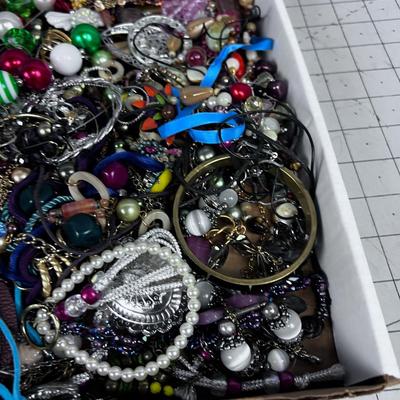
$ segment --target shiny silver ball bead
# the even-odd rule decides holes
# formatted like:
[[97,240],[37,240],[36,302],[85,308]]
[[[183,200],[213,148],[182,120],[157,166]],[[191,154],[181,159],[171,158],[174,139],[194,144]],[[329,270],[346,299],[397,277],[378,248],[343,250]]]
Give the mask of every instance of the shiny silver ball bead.
[[44,121],[39,124],[37,128],[37,134],[41,137],[48,137],[52,132],[52,124],[51,126],[50,122]]
[[236,332],[236,327],[234,323],[232,321],[228,320],[224,320],[220,322],[218,326],[218,330],[221,335],[227,337],[234,335]]
[[110,380],[115,381],[119,380],[121,376],[121,368],[117,366],[114,366],[109,369],[108,376]]
[[203,162],[214,157],[216,154],[214,148],[210,146],[206,145],[203,145],[197,152],[197,157],[198,161]]
[[225,215],[229,216],[235,220],[239,220],[242,218],[243,214],[240,208],[241,207],[235,206],[230,208],[229,208],[224,211],[224,215]]
[[266,320],[272,320],[277,319],[280,315],[279,309],[277,305],[275,303],[271,303],[267,305],[261,310],[262,314]]
[[64,180],[68,180],[71,175],[75,172],[74,164],[71,162],[67,162],[62,164],[58,167],[58,173],[60,177]]

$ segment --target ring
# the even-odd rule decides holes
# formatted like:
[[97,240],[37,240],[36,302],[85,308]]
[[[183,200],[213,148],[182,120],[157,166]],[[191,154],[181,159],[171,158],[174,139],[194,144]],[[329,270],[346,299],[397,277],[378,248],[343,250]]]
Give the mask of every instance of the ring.
[[[109,73],[104,70],[101,69],[98,71],[99,77],[105,80],[109,80],[113,83],[116,83],[122,80],[124,76],[125,70],[123,66],[120,62],[113,60],[109,60],[102,64],[102,68],[103,67],[110,71]],[[115,73],[112,72],[111,69],[116,69]],[[110,78],[110,74],[111,73],[111,80]]]
[[154,221],[159,220],[163,223],[162,224],[161,228],[166,230],[170,230],[171,226],[171,224],[170,219],[166,213],[160,210],[153,210],[144,217],[139,228],[138,234],[141,236],[148,231],[149,228]]
[[78,171],[73,174],[69,177],[68,184],[69,191],[71,195],[75,201],[83,200],[86,198],[82,194],[77,186],[78,182],[83,181],[88,183],[94,187],[97,191],[102,199],[109,200],[110,198],[108,191],[105,185],[94,175],[87,172],[82,171]]

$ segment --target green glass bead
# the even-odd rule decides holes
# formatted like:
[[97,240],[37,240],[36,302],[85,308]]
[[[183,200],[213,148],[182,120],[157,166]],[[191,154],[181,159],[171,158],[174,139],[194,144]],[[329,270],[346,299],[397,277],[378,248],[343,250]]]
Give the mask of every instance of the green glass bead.
[[96,218],[88,214],[81,213],[73,216],[63,223],[62,227],[62,231],[63,237],[67,244],[75,248],[79,248],[86,249],[98,244],[101,239],[102,233],[101,228],[96,219]]
[[15,80],[13,76],[7,72],[0,70],[0,104],[4,106],[15,101],[18,96],[19,89]]
[[7,47],[12,48],[16,48],[24,50],[32,54],[35,49],[36,45],[36,41],[32,34],[28,30],[21,28],[12,28],[6,32],[6,33],[3,37],[3,41]]
[[28,18],[30,17],[33,10],[35,10],[35,6],[32,0],[7,0],[6,5],[7,3],[7,10],[15,13],[20,16],[24,18]]
[[[17,202],[20,209],[25,215],[29,216],[33,214],[36,210],[34,198],[34,193],[35,185],[29,185],[22,190],[19,194]],[[43,205],[48,202],[54,197],[54,193],[52,187],[47,184],[43,184],[39,193],[40,204]]]
[[127,198],[126,199],[122,199],[117,205],[116,210],[117,215],[120,220],[126,222],[133,222],[137,219],[139,218],[140,212],[140,207],[138,203],[135,199]]
[[101,38],[100,34],[95,27],[89,24],[79,24],[72,30],[71,35],[72,43],[76,46],[85,50],[90,54],[94,54],[99,48],[101,44]]
[[93,66],[100,66],[104,64],[106,62],[111,60],[112,59],[112,55],[109,51],[101,49],[101,50],[96,51],[91,57],[91,59],[90,59]]

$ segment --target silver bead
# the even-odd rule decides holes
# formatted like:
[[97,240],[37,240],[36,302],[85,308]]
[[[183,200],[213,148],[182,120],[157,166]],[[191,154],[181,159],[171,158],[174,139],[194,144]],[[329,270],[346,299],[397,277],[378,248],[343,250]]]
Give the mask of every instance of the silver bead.
[[204,145],[197,151],[197,155],[198,161],[203,162],[214,157],[216,154],[214,148],[208,145]]
[[45,121],[39,124],[36,130],[39,136],[44,138],[49,136],[52,132],[52,126],[49,122]]
[[145,366],[145,370],[148,376],[153,376],[157,375],[159,371],[159,367],[157,363],[153,361],[151,361]]
[[164,369],[168,368],[170,364],[170,360],[167,355],[163,354],[162,354],[157,357],[157,363],[159,367],[159,368]]
[[231,217],[236,220],[240,220],[241,219],[243,215],[241,210],[240,207],[236,206],[229,208],[224,211],[223,214]]
[[273,320],[279,317],[280,315],[279,309],[277,305],[274,303],[270,303],[263,308],[261,312],[266,320]]
[[178,347],[174,345],[172,345],[167,348],[166,353],[167,357],[171,360],[175,360],[179,358],[180,354],[180,351]]
[[236,332],[236,327],[234,323],[232,321],[228,320],[224,320],[220,322],[218,326],[218,330],[221,335],[224,336],[228,337],[234,335]]
[[108,362],[102,361],[104,362],[100,362],[97,367],[97,373],[101,376],[107,376],[110,368],[110,364]]
[[134,370],[130,368],[126,368],[122,370],[121,375],[121,380],[126,383],[132,382],[134,379]]
[[199,290],[199,294],[197,297],[200,302],[201,306],[201,310],[207,308],[210,302],[214,292],[214,288],[212,284],[208,281],[204,280],[204,281],[198,281],[195,287]]
[[182,335],[186,337],[190,337],[193,335],[194,331],[193,325],[187,322],[186,322],[181,325],[179,330],[181,334]]
[[70,162],[68,162],[61,164],[58,168],[58,173],[63,180],[68,180],[71,175],[75,172],[74,164]]
[[110,380],[115,381],[119,380],[121,377],[121,368],[117,366],[114,366],[110,368],[108,372],[108,376]]
[[174,341],[174,345],[179,349],[184,349],[187,345],[187,339],[186,337],[182,335],[179,335],[175,337]]
[[234,190],[230,188],[223,190],[219,195],[219,200],[221,203],[225,203],[230,208],[236,206],[236,205],[238,201],[238,195],[235,190]]
[[212,110],[216,107],[218,103],[217,101],[217,97],[215,96],[210,96],[206,101],[207,107],[211,110]]

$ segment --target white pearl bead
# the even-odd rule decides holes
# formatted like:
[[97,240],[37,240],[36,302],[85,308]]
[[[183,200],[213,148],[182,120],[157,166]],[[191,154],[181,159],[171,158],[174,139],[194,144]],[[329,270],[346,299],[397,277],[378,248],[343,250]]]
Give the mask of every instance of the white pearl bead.
[[236,205],[238,201],[238,195],[235,190],[229,188],[224,190],[219,194],[219,201],[228,205],[229,208],[236,206]]
[[158,243],[153,243],[148,247],[147,251],[151,254],[154,255],[159,253],[160,251],[160,247]]
[[75,361],[77,364],[84,365],[87,361],[89,357],[88,353],[85,351],[81,350],[77,352],[75,356]]
[[191,271],[189,266],[186,262],[182,262],[181,264],[177,266],[176,271],[177,269],[178,274],[183,275]]
[[64,279],[64,280],[61,284],[61,288],[68,292],[72,291],[75,285],[72,281],[71,279]]
[[276,214],[280,217],[285,218],[291,218],[295,217],[298,213],[297,207],[293,204],[288,202],[286,202],[277,206],[275,210]]
[[72,345],[69,345],[65,350],[64,352],[66,357],[69,358],[74,358],[79,350],[78,348]]
[[107,376],[110,368],[110,364],[108,362],[102,361],[104,362],[100,362],[97,367],[97,373],[101,376]]
[[113,251],[109,250],[106,250],[101,253],[101,257],[105,263],[111,263],[114,259],[114,255]]
[[115,381],[119,380],[121,376],[121,368],[117,366],[114,366],[110,368],[108,372],[108,376],[110,380]]
[[190,337],[193,335],[194,331],[193,325],[187,322],[186,322],[182,324],[179,329],[181,334],[182,335],[186,337]]
[[137,250],[139,253],[143,253],[146,252],[149,246],[146,242],[140,241],[141,242],[137,243]]
[[189,212],[185,220],[185,224],[186,228],[191,235],[196,236],[201,236],[207,233],[211,228],[211,222],[209,218],[203,210],[197,209]]
[[188,309],[191,311],[199,311],[201,307],[201,304],[199,300],[195,299],[191,299],[188,303]]
[[197,298],[199,296],[200,292],[198,288],[194,286],[193,286],[187,289],[187,296],[190,298]]
[[169,258],[168,260],[171,265],[177,267],[183,263],[183,262],[182,258],[178,255],[176,254],[172,254]]
[[171,360],[175,360],[179,358],[180,354],[180,351],[178,347],[174,345],[172,345],[167,348],[166,353],[167,357]]
[[162,354],[157,357],[157,363],[160,369],[164,369],[168,368],[170,364],[170,360],[167,355],[163,354]]
[[211,96],[206,100],[206,104],[209,109],[212,110],[217,106],[217,97],[215,96]]
[[274,334],[281,339],[289,341],[294,339],[300,334],[302,327],[302,323],[300,318],[298,314],[292,309],[288,309],[289,317],[284,327],[274,330]]
[[49,332],[51,328],[49,323],[45,321],[41,321],[36,325],[36,329],[37,331],[40,335],[44,335],[48,333]]
[[[78,284],[83,282],[84,278],[84,274],[82,272],[78,271],[74,271],[71,275],[71,279],[73,283]],[[53,294],[54,296],[54,293]]]
[[149,376],[153,376],[157,375],[159,371],[159,367],[157,363],[153,361],[152,361],[148,363],[147,364],[145,367],[146,372]]
[[94,269],[99,269],[103,267],[104,263],[103,259],[99,256],[97,255],[90,257],[90,262]]
[[97,360],[91,357],[86,361],[85,366],[85,367],[88,371],[93,372],[91,371],[96,371],[99,363]]
[[221,335],[228,337],[234,335],[236,332],[236,327],[234,323],[232,321],[228,320],[223,320],[225,321],[221,321],[218,326],[218,330]]
[[244,342],[238,346],[234,348],[230,349],[221,350],[220,354],[223,365],[228,369],[232,371],[237,372],[245,370],[250,364],[251,360],[251,350],[249,346],[246,342]]
[[55,335],[55,331],[51,331],[44,336],[44,340],[48,343],[52,343],[54,339]]
[[40,309],[39,309],[36,315],[36,319],[39,321],[44,321],[49,319],[49,316],[47,311]]
[[159,255],[161,258],[168,259],[168,258],[171,254],[171,250],[167,247],[163,247],[163,249],[162,247],[159,253]]
[[53,290],[52,296],[56,303],[64,299],[66,294],[64,290],[61,288],[57,288]]
[[125,243],[123,247],[125,248],[127,252],[132,253],[136,251],[137,250],[137,246],[135,242],[129,242]]
[[186,337],[182,335],[177,335],[174,340],[174,344],[177,348],[181,350],[185,348],[187,345],[187,339]]
[[56,0],[33,0],[35,7],[40,11],[49,11],[53,9],[55,4]]
[[79,49],[73,45],[69,43],[60,43],[53,48],[50,53],[50,62],[53,67],[55,71],[64,76],[71,76],[77,74],[81,70],[83,61],[82,60],[82,55]]
[[147,373],[144,367],[142,366],[137,366],[134,371],[134,375],[136,379],[136,380],[141,381],[145,380],[147,377]]
[[186,314],[186,318],[185,318],[187,322],[193,325],[196,325],[199,320],[199,317],[198,313],[194,312],[195,311],[191,311]]
[[196,281],[195,277],[191,274],[185,274],[183,277],[182,281],[185,286],[193,286],[196,282]]
[[65,310],[67,314],[71,317],[76,318],[81,316],[87,311],[88,305],[82,298],[80,294],[76,294],[68,298],[65,302]]
[[281,132],[280,131],[280,126],[279,122],[275,118],[269,117],[263,117],[261,121],[260,126],[261,130],[266,133],[267,131],[271,130],[277,133]]
[[217,99],[217,104],[224,107],[229,107],[232,103],[232,96],[227,92],[222,92],[218,94]]
[[123,246],[119,245],[113,249],[113,251],[115,258],[119,258],[123,257],[126,253],[126,249]]
[[276,372],[280,372],[285,371],[289,367],[290,361],[288,354],[283,350],[279,349],[274,349],[269,352],[267,359],[271,369]]
[[87,262],[87,263],[82,264],[80,267],[80,271],[85,275],[89,275],[93,272],[94,268],[92,264]]
[[134,378],[134,370],[131,368],[126,368],[122,370],[121,375],[121,380],[126,383],[132,382]]

